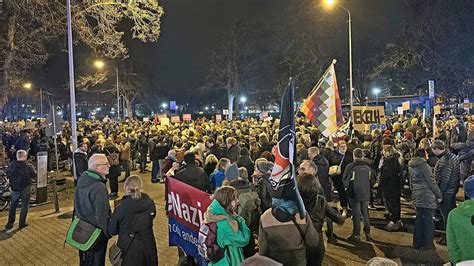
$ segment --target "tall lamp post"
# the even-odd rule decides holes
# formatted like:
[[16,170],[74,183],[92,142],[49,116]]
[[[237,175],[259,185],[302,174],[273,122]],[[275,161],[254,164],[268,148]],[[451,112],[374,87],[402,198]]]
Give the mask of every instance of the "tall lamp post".
[[349,70],[350,90],[350,104],[351,112],[352,114],[353,100],[353,89],[352,60],[352,39],[351,14],[349,10],[335,3],[335,0],[325,0],[326,5],[329,7],[335,6],[345,11],[348,15],[348,36],[349,56]]
[[[115,67],[116,77],[116,85],[117,103],[117,117],[119,121],[121,119],[120,112],[120,99],[119,82],[119,78],[118,69],[119,68]],[[94,66],[98,69],[100,70],[104,68],[105,66],[105,62],[101,60],[97,60],[95,61],[94,62]]]

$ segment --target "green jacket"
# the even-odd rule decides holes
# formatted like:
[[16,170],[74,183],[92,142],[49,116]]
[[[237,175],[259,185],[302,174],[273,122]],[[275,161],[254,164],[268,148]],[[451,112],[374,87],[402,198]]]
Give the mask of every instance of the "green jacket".
[[449,213],[447,225],[447,242],[449,257],[451,262],[456,263],[468,260],[474,260],[474,225],[471,223],[474,216],[474,199],[467,200],[454,209]]
[[240,265],[244,258],[243,252],[242,248],[249,243],[250,235],[250,231],[242,217],[238,216],[234,216],[226,212],[226,210],[222,207],[218,201],[214,199],[209,206],[205,214],[205,219],[203,223],[216,222],[217,228],[217,244],[221,247],[227,247],[225,257],[216,263],[209,263],[209,265]]

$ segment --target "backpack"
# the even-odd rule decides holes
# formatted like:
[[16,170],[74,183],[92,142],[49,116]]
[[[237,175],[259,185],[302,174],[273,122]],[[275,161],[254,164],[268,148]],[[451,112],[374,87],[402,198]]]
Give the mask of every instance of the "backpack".
[[258,231],[258,229],[260,214],[259,208],[260,204],[260,199],[257,193],[258,192],[250,191],[248,192],[242,193],[238,195],[239,200],[239,204],[237,210],[238,215],[242,217],[252,232]]
[[105,150],[107,154],[106,157],[107,158],[110,165],[111,166],[116,166],[120,164],[119,155],[119,154],[115,152],[115,151],[111,153],[107,150]]
[[217,226],[216,222],[211,222],[206,224],[202,224],[199,230],[198,245],[198,251],[199,255],[205,258],[209,262],[216,263],[226,256],[225,255],[226,248],[221,248],[217,243]]

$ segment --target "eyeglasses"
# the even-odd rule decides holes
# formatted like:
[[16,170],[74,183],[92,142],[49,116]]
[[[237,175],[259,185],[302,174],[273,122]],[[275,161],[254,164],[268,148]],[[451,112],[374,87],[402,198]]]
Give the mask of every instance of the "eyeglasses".
[[110,167],[110,163],[108,162],[100,164],[97,164],[97,166],[100,166],[105,165],[109,167]]

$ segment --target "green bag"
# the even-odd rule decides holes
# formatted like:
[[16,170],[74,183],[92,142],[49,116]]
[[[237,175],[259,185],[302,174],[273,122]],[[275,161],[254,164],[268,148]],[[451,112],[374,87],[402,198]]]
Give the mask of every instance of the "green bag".
[[81,251],[87,251],[94,246],[98,239],[101,233],[101,229],[96,227],[93,225],[80,219],[76,216],[70,226],[67,232],[66,237],[66,243],[75,248]]

